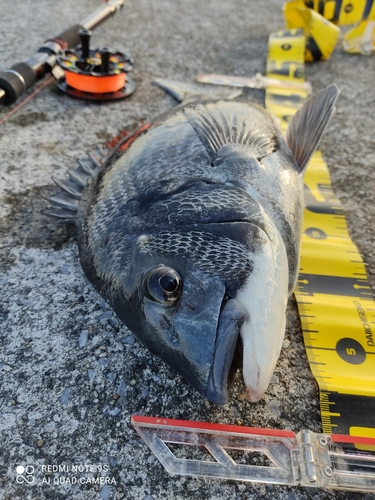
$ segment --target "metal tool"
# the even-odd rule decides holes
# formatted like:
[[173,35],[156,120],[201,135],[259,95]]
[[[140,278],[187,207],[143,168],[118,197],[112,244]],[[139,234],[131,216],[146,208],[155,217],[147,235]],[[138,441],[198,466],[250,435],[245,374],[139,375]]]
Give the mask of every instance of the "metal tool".
[[0,72],[0,104],[7,105],[11,105],[27,90],[54,68],[58,54],[63,50],[77,46],[80,42],[79,31],[82,29],[90,30],[95,28],[109,17],[116,13],[124,5],[124,0],[109,0],[101,6],[81,22],[64,31],[57,36],[46,41],[38,50],[34,55],[22,62],[14,65],[9,69]]
[[239,87],[246,88],[264,88],[268,86],[285,88],[304,91],[311,95],[311,84],[308,82],[298,82],[287,80],[276,79],[263,76],[259,73],[256,73],[255,77],[242,77],[226,75],[212,74],[198,74],[195,80],[201,83]]

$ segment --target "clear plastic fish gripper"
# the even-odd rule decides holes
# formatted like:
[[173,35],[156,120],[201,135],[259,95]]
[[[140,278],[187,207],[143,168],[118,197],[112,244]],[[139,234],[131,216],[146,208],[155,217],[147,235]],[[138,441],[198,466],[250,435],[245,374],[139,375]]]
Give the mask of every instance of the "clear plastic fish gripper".
[[133,415],[131,424],[169,473],[192,476],[289,485],[294,485],[367,492],[375,492],[375,439],[345,435],[325,434],[315,433],[309,430],[302,430],[297,434],[288,430],[279,430],[204,423]]

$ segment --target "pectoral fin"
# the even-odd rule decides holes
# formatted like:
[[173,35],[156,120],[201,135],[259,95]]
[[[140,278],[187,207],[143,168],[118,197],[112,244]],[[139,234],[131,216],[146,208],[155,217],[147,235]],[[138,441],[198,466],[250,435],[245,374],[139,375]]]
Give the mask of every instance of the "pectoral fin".
[[325,129],[334,111],[334,104],[340,92],[336,85],[333,84],[309,99],[290,120],[286,136],[286,140],[288,147],[296,160],[301,172],[305,170],[311,157],[318,145]]

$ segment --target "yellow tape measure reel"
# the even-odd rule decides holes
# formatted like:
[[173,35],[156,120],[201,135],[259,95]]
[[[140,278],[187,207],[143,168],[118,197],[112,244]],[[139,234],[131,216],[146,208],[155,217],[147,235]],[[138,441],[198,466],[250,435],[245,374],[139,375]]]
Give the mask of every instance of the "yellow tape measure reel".
[[287,29],[300,28],[304,29],[306,40],[306,48],[305,61],[310,62],[328,58],[335,47],[339,36],[339,29],[336,25],[346,25],[357,24],[345,35],[343,46],[348,53],[370,55],[375,47],[375,0],[293,0],[285,3],[283,7]]
[[287,2],[287,4],[297,4],[301,7],[306,7],[316,12],[327,20],[338,25],[349,25],[357,23],[369,15],[373,7],[373,0],[299,0],[295,1]]
[[[333,195],[328,169],[320,152],[315,152],[305,175],[305,202],[300,273],[295,295],[298,303],[306,349],[312,371],[319,384],[323,430],[327,433],[341,433],[367,437],[375,437],[375,345],[373,332],[375,323],[375,304],[360,254],[350,238],[341,204]],[[267,77],[290,80],[302,82],[305,76],[303,67],[305,40],[303,29],[294,29],[287,31],[281,31],[270,36],[267,66]],[[307,98],[306,91],[266,87],[266,108],[281,119],[282,129],[286,128],[289,119]]]
[[295,28],[303,28],[306,38],[306,45],[305,60],[308,62],[318,61],[322,59],[327,59],[335,48],[339,35],[339,28],[333,24],[327,21],[318,13],[306,7],[304,1],[287,2],[284,6],[284,13],[286,21],[286,26],[288,29]]

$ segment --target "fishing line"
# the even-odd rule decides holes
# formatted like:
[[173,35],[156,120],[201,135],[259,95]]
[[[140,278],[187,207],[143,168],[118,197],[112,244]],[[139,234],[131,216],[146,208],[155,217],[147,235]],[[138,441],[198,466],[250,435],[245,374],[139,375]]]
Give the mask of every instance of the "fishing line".
[[46,80],[40,87],[35,90],[19,104],[2,118],[0,120],[0,125],[6,121],[15,113],[20,109],[30,100],[46,87],[53,81],[54,81],[54,77],[52,76]]

